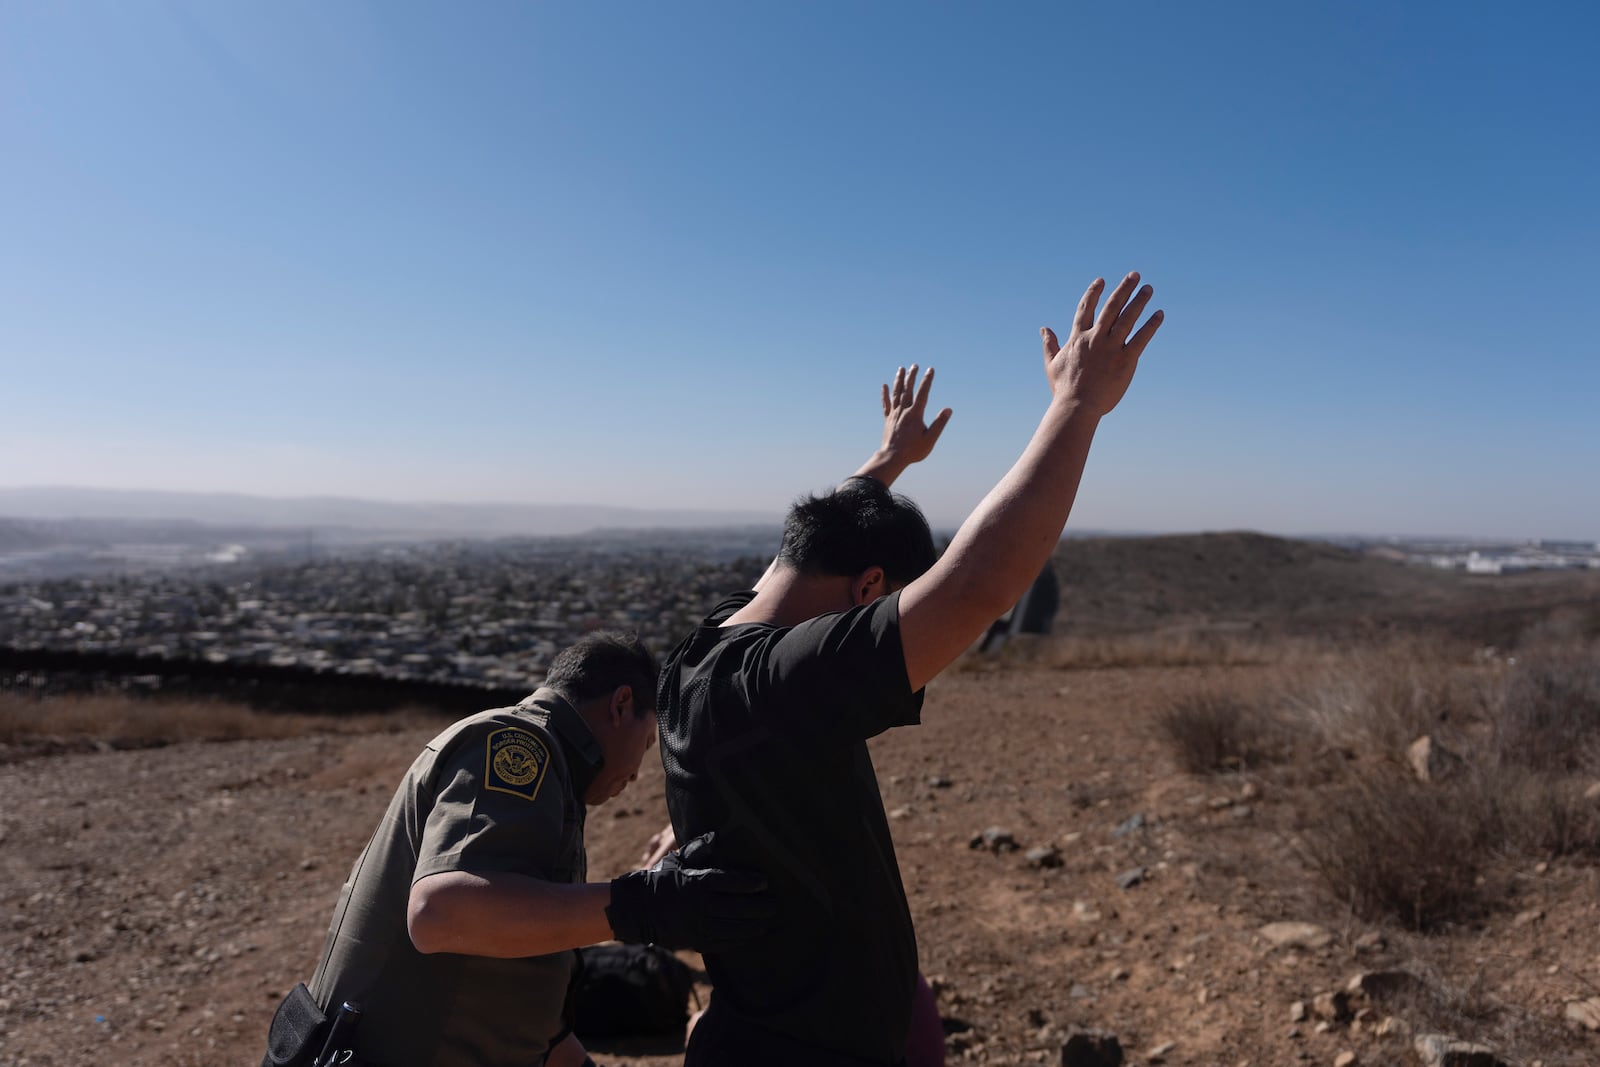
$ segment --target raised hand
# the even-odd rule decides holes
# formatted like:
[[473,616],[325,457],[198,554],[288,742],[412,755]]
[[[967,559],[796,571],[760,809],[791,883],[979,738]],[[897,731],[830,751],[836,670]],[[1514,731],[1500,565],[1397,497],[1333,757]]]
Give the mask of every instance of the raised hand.
[[931,424],[926,422],[926,409],[935,369],[929,367],[917,384],[918,366],[914,364],[909,369],[899,366],[892,384],[883,384],[881,392],[881,402],[884,418],[884,428],[880,452],[892,455],[905,465],[921,461],[930,454],[953,413],[948,407],[940,411]]
[[1131,271],[1115,288],[1097,317],[1096,311],[1105,283],[1101,278],[1091,283],[1080,301],[1066,346],[1061,345],[1049,327],[1040,329],[1046,374],[1054,397],[1079,403],[1090,413],[1100,417],[1113,409],[1128,390],[1141,353],[1162,324],[1164,313],[1157,309],[1136,333],[1133,329],[1152,296],[1153,290],[1147,285],[1134,292],[1141,276]]

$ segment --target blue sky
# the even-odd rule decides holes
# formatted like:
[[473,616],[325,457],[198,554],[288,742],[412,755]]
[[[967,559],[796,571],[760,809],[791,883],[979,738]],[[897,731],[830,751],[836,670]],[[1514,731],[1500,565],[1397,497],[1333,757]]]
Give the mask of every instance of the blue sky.
[[1584,4],[1030,4],[18,3],[0,9],[0,368],[0,486],[81,485],[450,501],[578,502],[771,510],[850,471],[878,441],[877,386],[902,362],[937,366],[936,400],[957,412],[935,456],[901,482],[939,524],[955,524],[1012,462],[1044,409],[1037,327],[1065,329],[1085,283],[1140,269],[1167,317],[1124,404],[1104,422],[1072,522],[1080,527],[1154,531],[1211,529],[1600,538],[1600,388],[1595,291],[1600,279],[1599,9]]

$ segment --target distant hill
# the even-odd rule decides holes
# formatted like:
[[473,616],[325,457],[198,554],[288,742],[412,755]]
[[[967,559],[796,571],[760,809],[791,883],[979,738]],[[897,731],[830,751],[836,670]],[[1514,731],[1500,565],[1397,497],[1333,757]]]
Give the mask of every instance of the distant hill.
[[781,516],[757,512],[684,509],[643,509],[589,505],[400,503],[333,497],[271,498],[241,494],[39,487],[35,488],[0,488],[0,517],[41,520],[94,519],[201,523],[214,526],[353,532],[362,531],[419,539],[471,537],[568,536],[600,529],[679,529],[736,526],[777,525]]
[[1530,623],[1562,609],[1588,617],[1600,614],[1600,572],[1539,572],[1485,578],[1406,563],[1324,543],[1290,540],[1246,531],[1153,537],[1089,538],[1063,541],[1053,560],[1062,590],[1055,632],[1080,635],[1184,627],[1339,632],[1398,627],[1440,627],[1491,643],[1506,643]]

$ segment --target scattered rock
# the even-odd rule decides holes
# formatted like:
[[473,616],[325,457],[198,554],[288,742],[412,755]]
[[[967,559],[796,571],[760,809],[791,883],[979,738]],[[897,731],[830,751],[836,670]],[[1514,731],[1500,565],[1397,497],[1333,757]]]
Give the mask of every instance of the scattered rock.
[[1098,922],[1103,918],[1102,913],[1088,902],[1077,900],[1072,904],[1072,915],[1075,920],[1081,922]]
[[1316,949],[1324,948],[1333,942],[1334,936],[1325,928],[1308,922],[1277,922],[1265,925],[1258,930],[1259,935],[1274,948],[1293,948]]
[[1425,783],[1434,783],[1446,780],[1459,771],[1465,763],[1462,757],[1450,751],[1428,735],[1423,735],[1409,746],[1406,753],[1407,759],[1418,779]]
[[892,808],[888,813],[889,818],[899,820],[909,819],[914,813],[914,808],[909,805]]
[[1261,790],[1258,784],[1252,781],[1247,781],[1242,786],[1240,792],[1240,798],[1247,801],[1259,798],[1261,794]]
[[929,787],[942,789],[950,788],[953,784],[951,779],[941,774],[936,774],[931,776],[926,780]]
[[985,849],[994,853],[999,853],[1015,851],[1020,847],[1010,831],[999,827],[990,827],[969,839],[969,848],[978,849]]
[[1154,1046],[1145,1053],[1145,1059],[1150,1063],[1154,1064],[1163,1062],[1166,1056],[1176,1049],[1178,1043],[1169,1041]]
[[1409,1030],[1409,1025],[1402,1020],[1392,1016],[1386,1016],[1377,1026],[1374,1031],[1375,1035],[1380,1038],[1385,1038],[1393,1036],[1404,1036]]
[[1589,1031],[1595,1031],[1600,1030],[1600,996],[1586,1000],[1570,1002],[1565,1006],[1565,1018],[1569,1021],[1579,1024]]
[[1546,916],[1542,909],[1535,908],[1525,910],[1518,913],[1513,920],[1513,927],[1523,927],[1539,921]]
[[1348,995],[1343,992],[1325,992],[1314,996],[1311,1005],[1311,1010],[1318,1018],[1332,1022],[1346,1022],[1351,1016]]
[[1059,850],[1054,847],[1039,847],[1026,851],[1024,858],[1028,864],[1036,868],[1057,868],[1062,866],[1062,859]]
[[1061,1067],[1122,1067],[1124,1054],[1117,1037],[1109,1032],[1072,1027],[1062,1047],[1060,1063]]
[[1590,785],[1585,791],[1583,795],[1584,799],[1593,801],[1600,800],[1600,780]]
[[1297,1023],[1305,1021],[1307,1014],[1307,1009],[1304,1001],[1295,1001],[1290,1006],[1289,1013],[1290,1021]]
[[1335,1058],[1333,1062],[1333,1067],[1356,1067],[1358,1062],[1358,1058],[1355,1052],[1347,1050],[1339,1053]]
[[1146,822],[1143,813],[1136,813],[1127,819],[1113,830],[1111,836],[1115,838],[1122,838],[1144,827]]
[[1445,1035],[1435,1034],[1421,1034],[1414,1039],[1413,1049],[1422,1067],[1508,1067],[1489,1047],[1460,1041]]
[[1115,880],[1118,888],[1125,891],[1144,882],[1146,872],[1143,867],[1136,867],[1118,874]]
[[1387,946],[1387,941],[1383,934],[1377,931],[1370,931],[1357,937],[1354,943],[1354,950],[1359,953],[1373,953],[1383,951]]

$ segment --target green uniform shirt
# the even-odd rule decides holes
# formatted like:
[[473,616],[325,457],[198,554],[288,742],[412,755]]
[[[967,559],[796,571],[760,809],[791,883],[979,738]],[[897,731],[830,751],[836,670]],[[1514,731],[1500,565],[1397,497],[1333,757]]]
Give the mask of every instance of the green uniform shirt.
[[578,883],[586,879],[583,793],[602,764],[601,748],[574,708],[553,690],[541,689],[519,705],[480,713],[459,721],[432,740],[406,773],[373,837],[356,862],[336,908],[322,959],[310,987],[318,1005],[331,1014],[345,1000],[363,1007],[356,1045],[362,1056],[383,1067],[532,1067],[543,1062],[552,1040],[562,1034],[566,991],[578,957],[574,951],[516,959],[418,953],[405,926],[409,891],[415,880],[443,871],[514,872],[554,882]]

